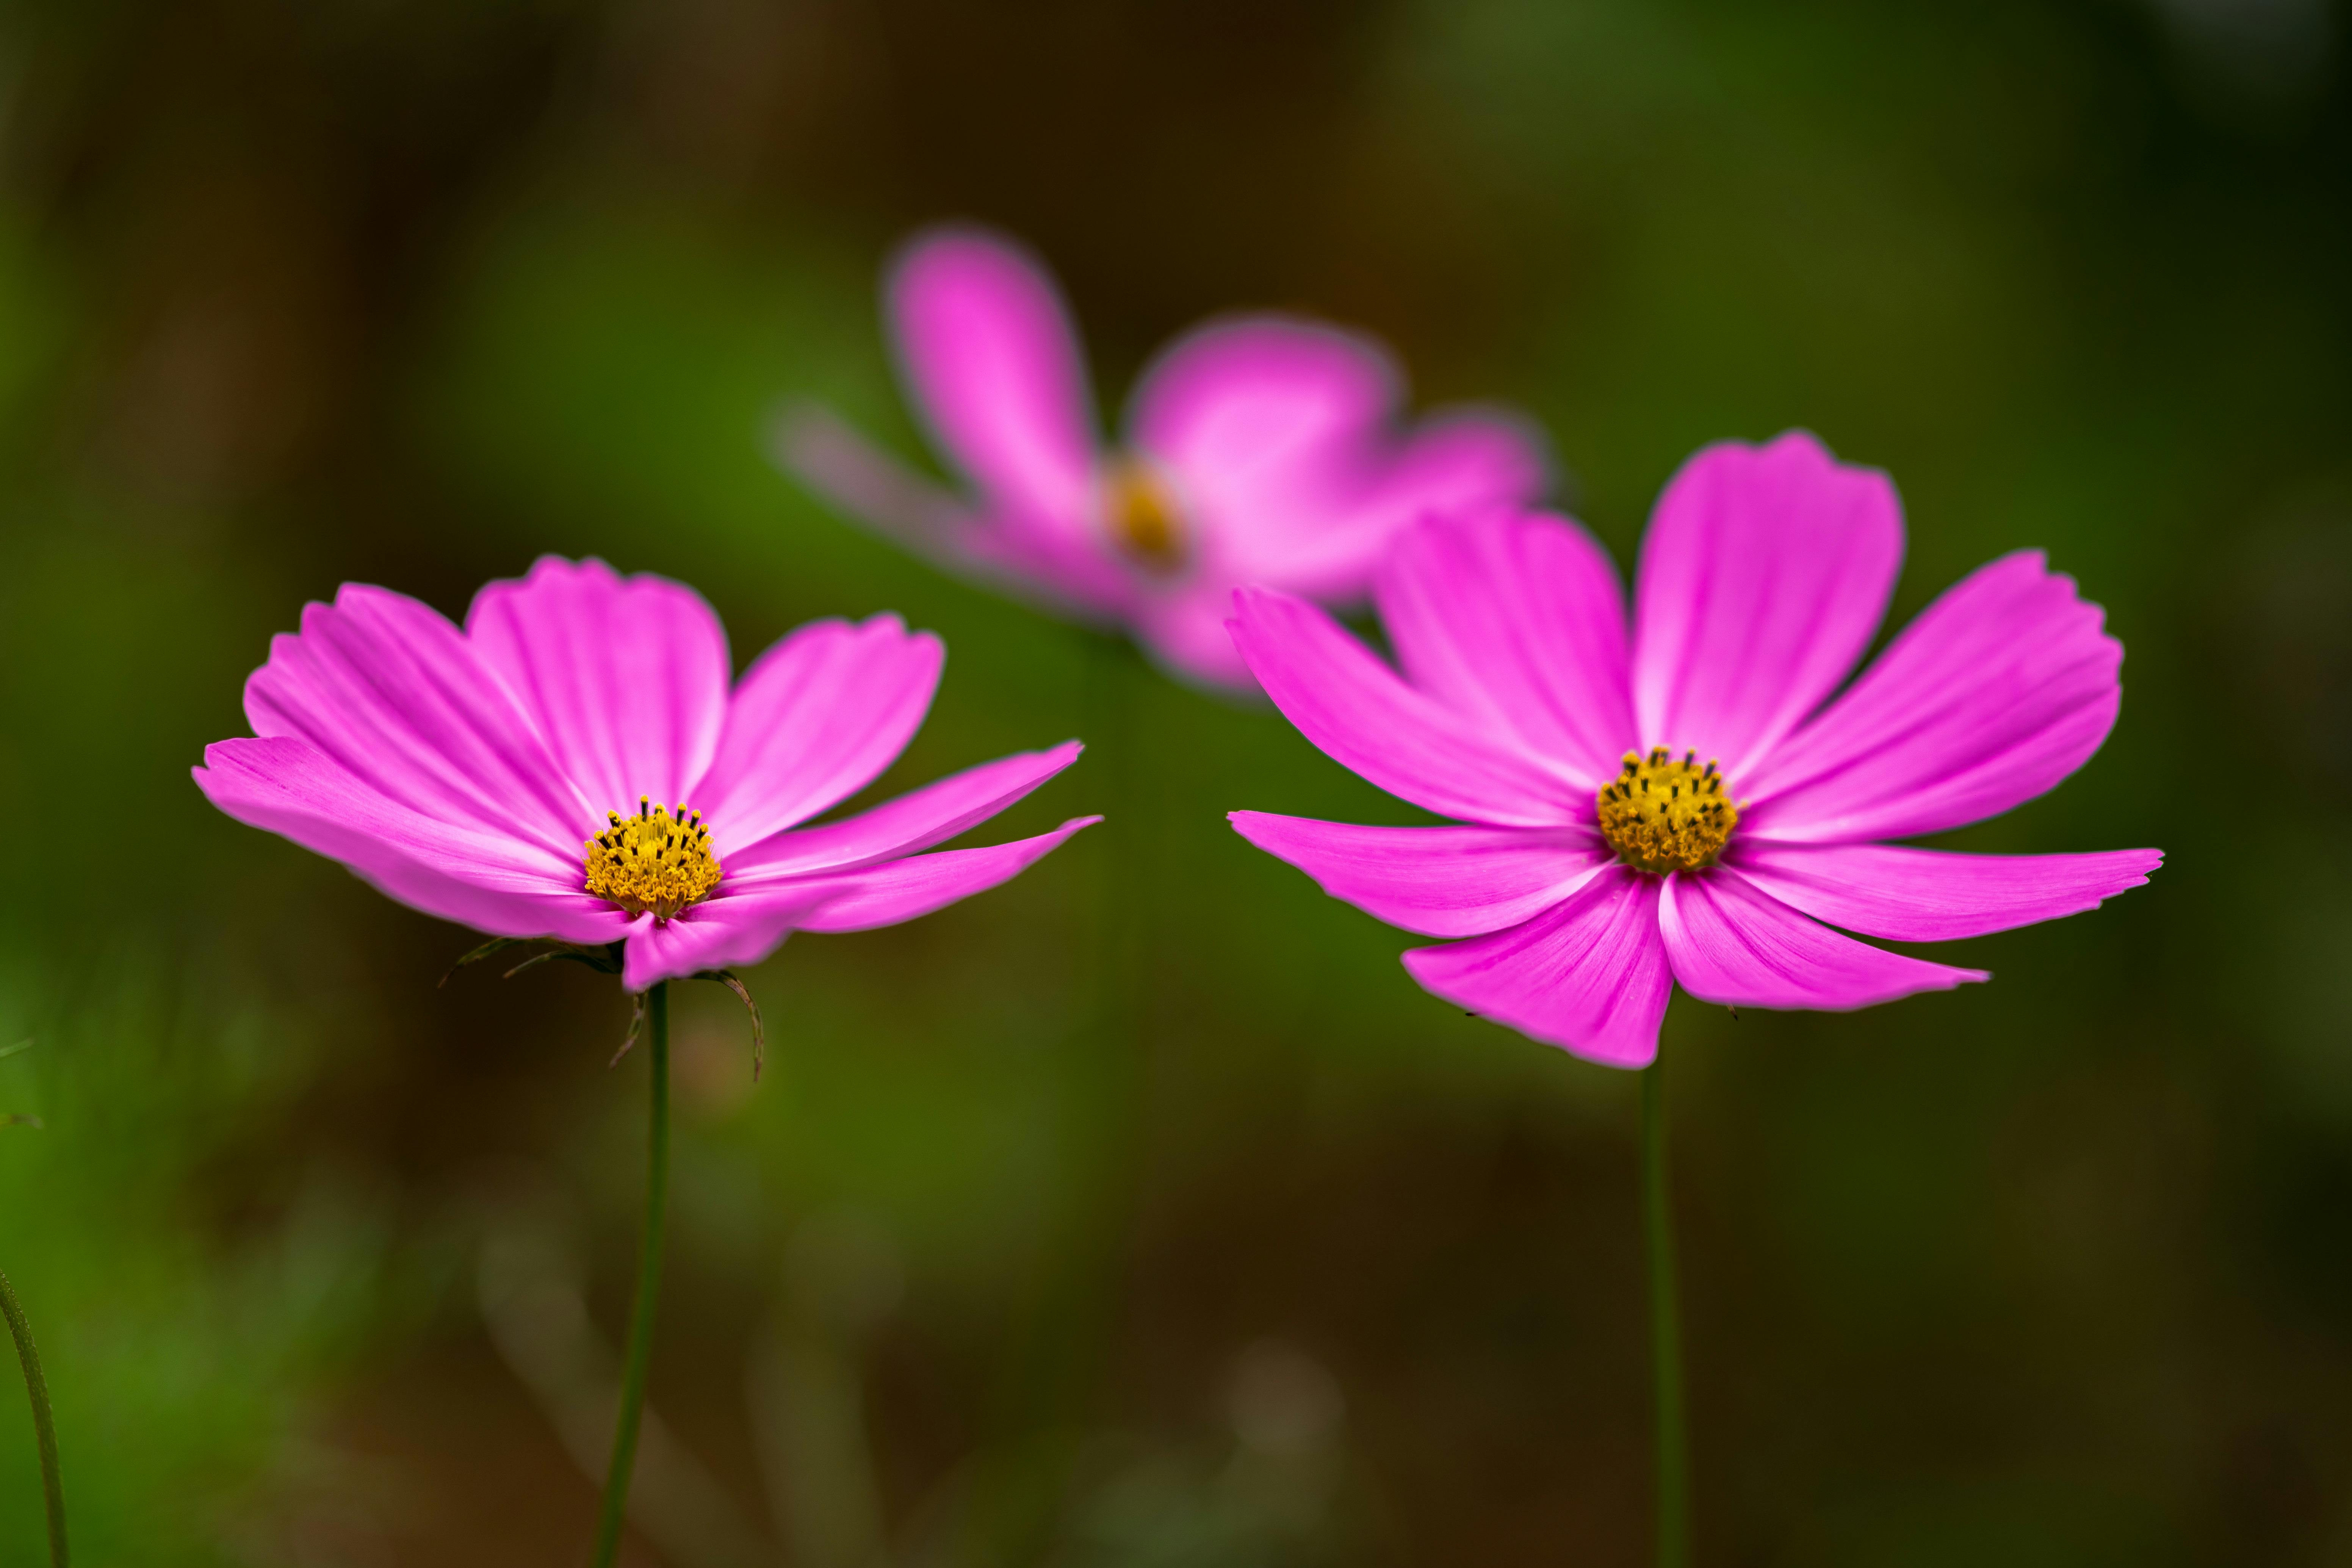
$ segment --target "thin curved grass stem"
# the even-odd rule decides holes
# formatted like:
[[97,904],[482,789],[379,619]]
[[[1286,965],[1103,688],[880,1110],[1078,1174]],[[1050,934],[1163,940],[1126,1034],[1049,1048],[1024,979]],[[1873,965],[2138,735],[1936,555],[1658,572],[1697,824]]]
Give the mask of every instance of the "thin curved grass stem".
[[30,1400],[43,1483],[51,1568],[65,1568],[69,1560],[65,1509],[53,1416],[47,1384],[27,1319],[5,1275],[0,1273],[0,1310],[14,1338]]

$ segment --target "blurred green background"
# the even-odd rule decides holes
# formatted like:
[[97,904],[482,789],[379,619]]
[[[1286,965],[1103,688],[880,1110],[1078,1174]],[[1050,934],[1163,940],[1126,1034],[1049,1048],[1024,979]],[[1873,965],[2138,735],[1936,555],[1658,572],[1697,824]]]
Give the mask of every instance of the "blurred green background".
[[[752,1087],[741,1012],[715,986],[680,1004],[681,1144],[636,1563],[683,1568],[1598,1563],[1646,1559],[1648,1423],[1634,1184],[1635,1082],[1464,1017],[1411,985],[1383,930],[1231,835],[1228,808],[1410,821],[1265,711],[1172,687],[1126,650],[946,582],[822,511],[762,455],[779,403],[815,395],[914,451],[885,367],[871,294],[879,258],[919,222],[971,216],[1019,232],[1060,268],[1112,404],[1159,341],[1213,310],[1290,307],[1370,328],[1400,349],[1423,400],[1505,399],[1549,427],[1568,502],[1627,561],[1654,493],[1695,446],[1803,424],[1903,486],[1912,536],[1895,621],[1989,556],[2038,544],[2104,605],[2128,650],[2124,718],[2103,753],[2055,795],[1949,842],[1998,851],[2162,845],[2159,877],[2097,914],[1948,949],[1997,983],[1850,1016],[1669,1013],[1702,1560],[1720,1563],[2314,1564],[2352,1562],[2352,131],[2346,8],[2314,0],[1756,5],[1517,0],[963,4],[944,0],[17,0],[0,14],[0,775],[11,817],[0,1018],[0,1107],[46,1123],[0,1128],[0,1251],[47,1352],[81,1560],[93,1564],[563,1564],[583,1551],[637,1216],[644,1066],[605,1067],[628,1012],[614,982],[565,968],[434,982],[471,940],[205,806],[185,774],[205,742],[242,731],[239,683],[306,600],[366,579],[461,612],[475,585],[557,550],[697,583],[725,615],[740,661],[807,617],[898,609],[951,649],[933,719],[878,792],[1077,732],[1089,755],[1001,826],[1112,816],[1006,889],[886,933],[798,940],[749,976],[771,1023],[767,1078]],[[0,1379],[0,1561],[37,1560],[38,1486],[19,1395]]]

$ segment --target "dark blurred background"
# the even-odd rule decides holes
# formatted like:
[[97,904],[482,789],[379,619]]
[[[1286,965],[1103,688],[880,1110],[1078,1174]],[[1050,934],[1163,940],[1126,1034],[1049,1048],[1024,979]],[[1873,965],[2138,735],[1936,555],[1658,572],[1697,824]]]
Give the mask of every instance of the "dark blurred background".
[[[1213,310],[1289,307],[1370,328],[1406,357],[1421,398],[1509,400],[1549,427],[1568,502],[1628,562],[1653,494],[1695,446],[1803,424],[1903,486],[1912,534],[1896,621],[1987,557],[2038,544],[2104,605],[2128,650],[2124,718],[2105,752],[2053,796],[1948,842],[1990,851],[2164,846],[2158,878],[2095,915],[1960,945],[1997,982],[1852,1016],[1669,1013],[1703,1561],[1717,1563],[2315,1564],[2352,1562],[2352,134],[2346,11],[2323,0],[1754,5],[1514,0],[973,4],[829,0],[18,0],[0,15],[0,794],[7,813],[0,1058],[0,1252],[47,1348],[83,1562],[352,1567],[572,1563],[583,1549],[638,1209],[644,1066],[605,1067],[628,1016],[615,984],[567,967],[434,982],[471,940],[205,806],[185,770],[241,722],[239,683],[306,600],[367,579],[460,613],[476,584],[557,550],[695,582],[725,614],[740,661],[806,617],[892,608],[945,635],[952,658],[931,722],[877,792],[1079,732],[1088,758],[999,826],[1012,833],[1097,808],[1113,817],[1008,889],[890,932],[798,940],[749,976],[770,1021],[767,1076],[752,1086],[742,1014],[716,986],[681,1004],[678,1179],[635,1562],[674,1568],[1637,1563],[1648,1553],[1648,1423],[1634,1177],[1636,1082],[1464,1017],[1411,985],[1386,931],[1233,837],[1227,808],[1410,821],[1265,711],[1172,687],[1125,650],[944,581],[825,514],[764,458],[765,422],[786,397],[816,395],[910,450],[871,299],[877,262],[912,225],[953,216],[1006,226],[1060,268],[1111,405],[1159,341]],[[39,1552],[29,1424],[0,1384],[0,1560]]]

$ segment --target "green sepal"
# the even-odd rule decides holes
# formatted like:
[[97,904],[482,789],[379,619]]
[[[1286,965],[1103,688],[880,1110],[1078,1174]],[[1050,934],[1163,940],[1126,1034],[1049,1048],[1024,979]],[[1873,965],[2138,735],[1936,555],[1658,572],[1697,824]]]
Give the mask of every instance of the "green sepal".
[[500,937],[492,939],[467,952],[457,959],[436,984],[436,988],[446,987],[446,982],[459,970],[513,946],[524,945],[531,939],[522,939]]
[[575,962],[604,973],[615,973],[618,970],[593,950],[583,950],[567,947],[541,952],[527,959],[503,973],[501,979],[510,979],[529,969],[544,963],[553,961]]
[[616,974],[622,973],[621,942],[594,946],[586,946],[548,939],[500,938],[494,938],[461,956],[438,984],[443,986],[457,970],[514,947],[547,942],[549,951],[537,953],[506,972],[502,978],[510,978],[542,963],[556,959],[576,962],[603,973]]

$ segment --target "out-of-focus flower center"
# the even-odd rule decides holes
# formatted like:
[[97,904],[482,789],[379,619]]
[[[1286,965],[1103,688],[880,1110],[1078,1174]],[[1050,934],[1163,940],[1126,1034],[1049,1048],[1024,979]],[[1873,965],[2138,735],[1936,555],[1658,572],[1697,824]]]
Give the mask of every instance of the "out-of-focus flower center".
[[709,830],[698,812],[690,813],[683,804],[672,811],[642,796],[635,816],[608,812],[609,827],[585,842],[585,890],[623,909],[633,917],[649,909],[664,921],[710,892],[721,879],[721,866],[710,847]]
[[1170,485],[1147,461],[1128,455],[1112,459],[1106,467],[1102,479],[1104,523],[1112,542],[1125,554],[1153,573],[1168,574],[1181,568],[1190,554],[1187,525]]
[[1601,788],[1597,798],[1601,826],[1607,841],[1624,863],[1641,870],[1657,873],[1699,869],[1713,865],[1737,825],[1739,814],[1727,792],[1716,761],[1698,767],[1694,752],[1676,761],[1665,748],[1654,748],[1646,756],[1628,752],[1618,777]]

